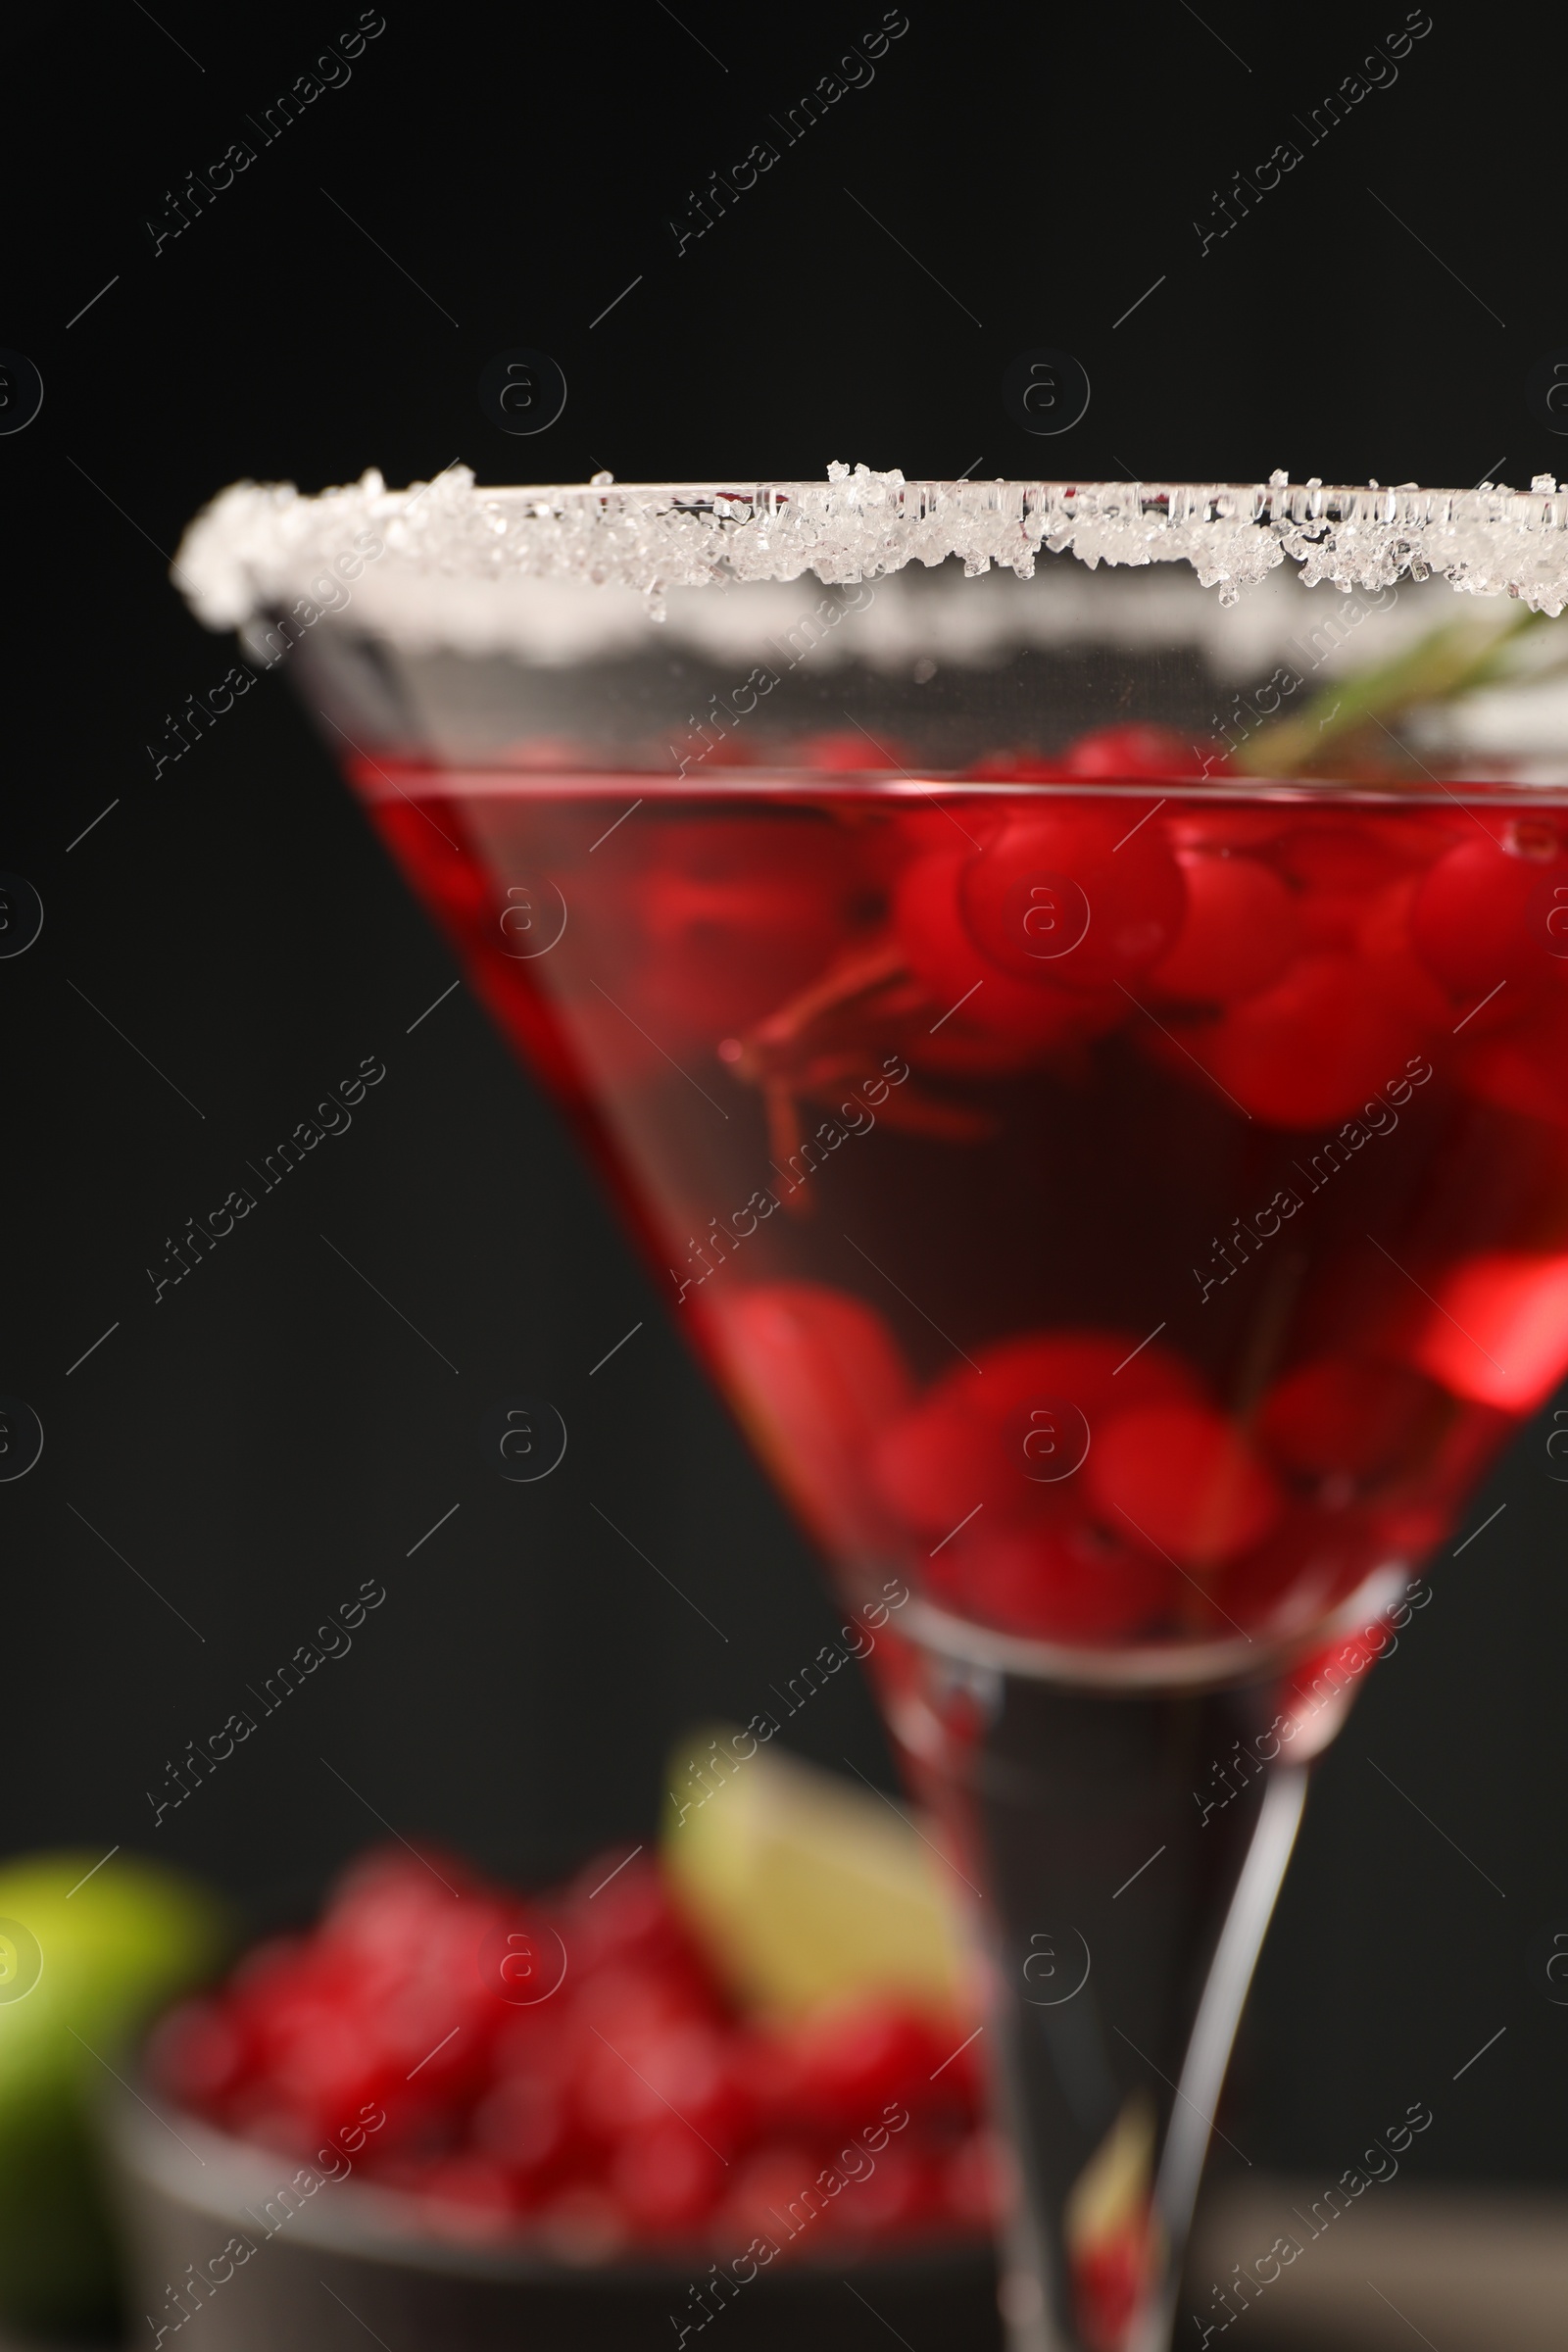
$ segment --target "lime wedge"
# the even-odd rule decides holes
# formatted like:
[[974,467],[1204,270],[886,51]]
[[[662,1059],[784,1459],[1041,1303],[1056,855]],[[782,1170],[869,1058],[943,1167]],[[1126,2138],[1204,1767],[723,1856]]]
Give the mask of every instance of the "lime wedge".
[[968,1976],[948,1868],[934,1849],[883,1796],[724,1728],[708,1727],[673,1756],[662,1838],[665,1869],[677,1899],[736,1998],[749,2009],[783,2020],[836,2000],[881,1994],[948,2014],[960,2005]]

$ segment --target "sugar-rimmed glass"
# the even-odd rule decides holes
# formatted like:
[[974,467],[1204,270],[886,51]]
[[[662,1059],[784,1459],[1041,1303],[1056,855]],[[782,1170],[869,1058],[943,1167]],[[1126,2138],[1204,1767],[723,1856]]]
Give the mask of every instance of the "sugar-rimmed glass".
[[874,1665],[889,1725],[972,1900],[994,2096],[1015,2156],[1004,2307],[1019,2347],[1152,2352],[1168,2342],[1183,2241],[1238,2013],[1299,1816],[1306,1763],[1338,1727],[1363,1670],[1422,1597],[1411,1580],[1500,1444],[1568,1365],[1568,723],[1557,679],[1568,534],[1552,484],[1529,492],[914,483],[839,468],[827,484],[480,490],[460,470],[405,494],[366,481],[318,501],[242,487],[192,526],[177,572],[204,616],[305,676],[355,790],[503,1027],[565,1106],[669,1287],[670,1303],[853,1600],[883,1620]]

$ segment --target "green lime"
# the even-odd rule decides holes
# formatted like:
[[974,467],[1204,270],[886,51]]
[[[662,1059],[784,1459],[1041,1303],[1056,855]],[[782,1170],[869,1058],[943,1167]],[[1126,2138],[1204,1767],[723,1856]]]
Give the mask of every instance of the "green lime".
[[158,1863],[116,1851],[109,1859],[86,1852],[25,1856],[0,1867],[0,2317],[18,2328],[54,2328],[91,2325],[113,2310],[113,2254],[93,2152],[90,2109],[114,2071],[123,2072],[130,2044],[163,2004],[215,1972],[230,1942],[227,1916],[221,1903],[198,1883]]

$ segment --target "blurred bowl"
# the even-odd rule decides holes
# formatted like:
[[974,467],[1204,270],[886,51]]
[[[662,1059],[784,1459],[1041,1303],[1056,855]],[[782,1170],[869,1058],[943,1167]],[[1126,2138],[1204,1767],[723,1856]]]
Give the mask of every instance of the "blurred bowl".
[[226,2135],[128,2084],[114,2092],[102,2110],[110,2190],[124,2240],[130,2343],[151,2352],[199,2308],[202,2352],[275,2352],[281,2344],[308,2344],[314,2352],[366,2352],[367,2335],[392,2352],[621,2352],[640,2341],[670,2352],[735,2305],[734,2352],[859,2352],[886,2329],[915,2351],[960,2343],[966,2352],[1001,2352],[994,2256],[989,2246],[948,2240],[899,2253],[859,2254],[842,2245],[761,2270],[742,2282],[728,2267],[719,2280],[712,2249],[574,2263],[514,2239],[473,2242],[434,2234],[414,2202],[347,2177],[282,2197],[294,2178],[289,2158]]

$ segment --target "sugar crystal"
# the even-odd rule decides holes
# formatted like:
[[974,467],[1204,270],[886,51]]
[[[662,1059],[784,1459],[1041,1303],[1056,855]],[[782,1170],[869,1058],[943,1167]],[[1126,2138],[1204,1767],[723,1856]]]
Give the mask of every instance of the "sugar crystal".
[[668,590],[814,577],[826,586],[849,585],[956,557],[972,579],[1001,566],[1028,579],[1043,548],[1095,567],[1184,563],[1228,605],[1289,560],[1304,584],[1378,591],[1403,578],[1438,573],[1466,595],[1511,595],[1551,615],[1568,606],[1568,514],[1549,476],[1537,476],[1528,494],[1485,483],[1475,490],[1292,485],[1278,471],[1265,486],[919,480],[833,462],[824,482],[618,486],[603,471],[589,485],[483,488],[459,465],[408,491],[390,491],[373,468],[356,484],[305,498],[291,485],[231,485],[187,529],[173,572],[200,619],[220,629],[293,603],[335,566],[345,580],[371,564],[403,578],[396,608],[423,637],[441,637],[445,602],[461,604],[497,582],[562,581],[632,588],[659,612]]

